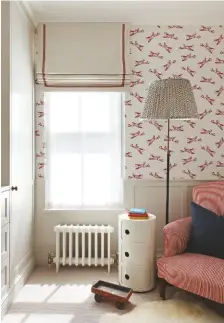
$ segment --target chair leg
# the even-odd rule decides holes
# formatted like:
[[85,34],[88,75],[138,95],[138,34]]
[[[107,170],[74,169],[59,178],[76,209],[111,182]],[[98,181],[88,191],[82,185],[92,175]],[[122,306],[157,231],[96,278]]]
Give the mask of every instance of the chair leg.
[[160,278],[159,289],[160,293],[160,297],[164,300],[166,300],[165,294],[166,288],[166,286],[169,284],[165,281],[167,280],[161,279]]

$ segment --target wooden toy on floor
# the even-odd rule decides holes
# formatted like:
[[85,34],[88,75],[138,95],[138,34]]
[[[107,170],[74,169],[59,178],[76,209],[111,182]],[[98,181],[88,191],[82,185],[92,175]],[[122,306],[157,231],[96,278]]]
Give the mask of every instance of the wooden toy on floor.
[[116,306],[119,310],[123,310],[125,306],[125,305],[129,300],[133,292],[134,291],[130,288],[125,287],[105,281],[99,280],[98,282],[93,285],[91,290],[95,295],[95,300],[96,302],[100,302],[104,299],[106,299],[111,300],[116,302]]

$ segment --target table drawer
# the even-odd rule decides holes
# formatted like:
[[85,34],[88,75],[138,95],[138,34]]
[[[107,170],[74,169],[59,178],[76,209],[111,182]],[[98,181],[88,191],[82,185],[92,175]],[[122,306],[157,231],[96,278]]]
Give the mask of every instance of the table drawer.
[[128,265],[128,263],[121,263],[119,267],[120,274],[119,277],[121,285],[125,286],[126,287],[133,288],[134,291],[141,292],[150,290],[154,288],[155,286],[155,267],[150,268],[152,269],[147,268],[147,269],[143,266],[133,266],[132,264]]
[[145,221],[139,221],[132,220],[128,221],[122,221],[120,225],[120,238],[125,242],[135,242],[140,243],[149,244],[151,239],[153,238],[154,240],[155,224],[153,220],[150,224],[152,225],[146,225]]
[[122,241],[119,242],[121,242],[120,249],[120,261],[123,262],[130,262],[134,265],[141,266],[139,265],[146,266],[150,266],[151,262],[154,261],[155,256],[154,249],[149,246],[148,246],[143,243],[122,243]]

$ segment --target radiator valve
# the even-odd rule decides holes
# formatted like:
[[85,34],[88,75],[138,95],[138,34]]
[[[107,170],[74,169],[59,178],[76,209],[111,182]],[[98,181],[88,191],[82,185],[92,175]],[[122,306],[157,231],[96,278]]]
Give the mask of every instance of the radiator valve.
[[48,252],[48,266],[51,267],[51,265],[53,262],[54,254],[50,252]]

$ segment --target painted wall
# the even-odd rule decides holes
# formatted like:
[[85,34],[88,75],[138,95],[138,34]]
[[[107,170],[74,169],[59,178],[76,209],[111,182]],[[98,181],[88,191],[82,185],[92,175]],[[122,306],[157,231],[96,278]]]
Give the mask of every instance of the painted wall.
[[[125,107],[126,127],[125,131],[126,139],[126,178],[124,182],[124,207],[145,207],[157,216],[157,251],[161,254],[163,246],[163,239],[162,230],[165,220],[165,191],[164,184],[166,161],[166,122],[140,123],[139,119],[143,106],[145,91],[149,82],[154,79],[172,77],[184,77],[189,78],[194,88],[194,92],[200,115],[200,119],[191,123],[173,121],[171,125],[172,130],[171,135],[172,139],[171,144],[171,190],[170,197],[171,203],[170,210],[170,220],[189,215],[189,203],[193,186],[205,180],[215,180],[224,178],[224,160],[223,156],[224,138],[223,130],[224,126],[224,74],[223,54],[224,48],[224,28],[219,26],[211,27],[153,26],[131,26],[130,53],[133,74],[130,89],[130,93],[126,95]],[[55,251],[55,238],[53,230],[53,226],[60,223],[73,224],[111,224],[116,228],[112,243],[113,252],[117,252],[117,216],[123,210],[105,211],[84,211],[44,210],[44,156],[45,152],[44,129],[44,106],[41,97],[37,97],[36,113],[36,178],[36,233],[35,242],[37,260],[38,264],[46,264],[48,251]]]

